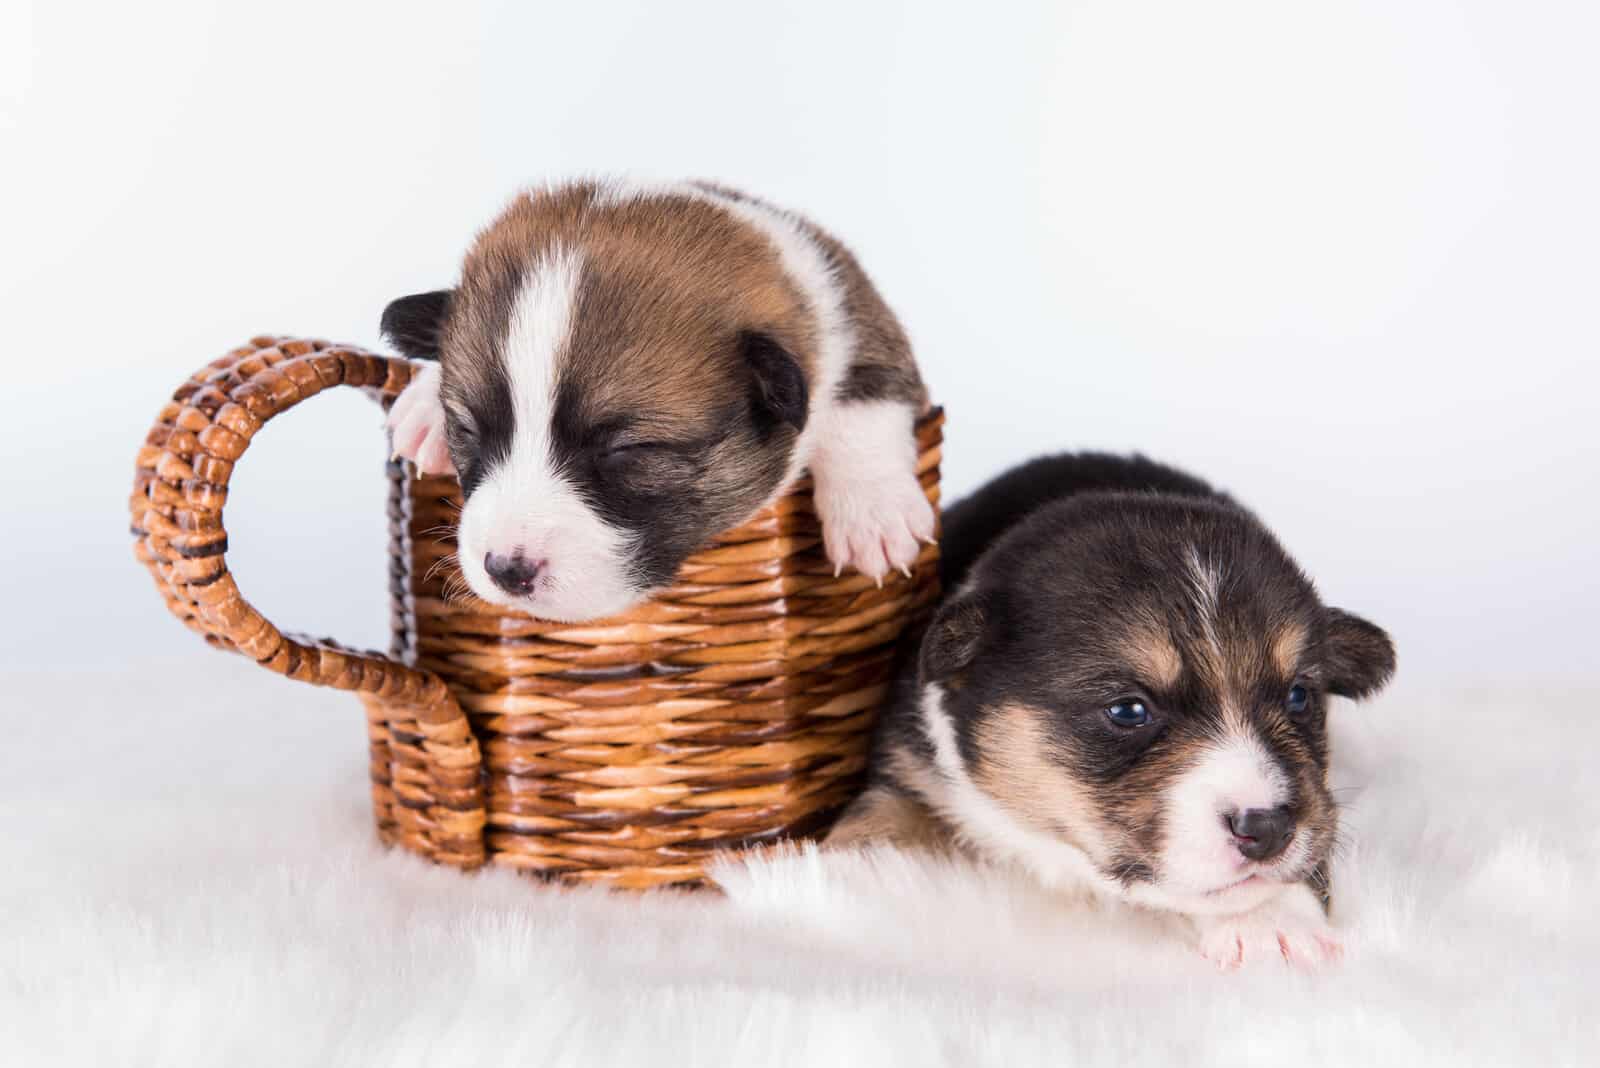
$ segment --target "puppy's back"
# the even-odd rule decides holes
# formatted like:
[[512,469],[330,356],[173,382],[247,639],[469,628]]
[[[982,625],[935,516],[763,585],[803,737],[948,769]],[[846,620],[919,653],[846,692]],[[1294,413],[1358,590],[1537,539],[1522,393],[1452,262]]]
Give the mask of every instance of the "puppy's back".
[[941,581],[946,592],[956,590],[978,557],[1003,534],[1043,505],[1071,496],[1092,492],[1165,493],[1193,497],[1226,499],[1204,481],[1144,457],[1088,452],[1055,454],[1038,458],[1006,471],[954,505],[944,515],[941,543]]

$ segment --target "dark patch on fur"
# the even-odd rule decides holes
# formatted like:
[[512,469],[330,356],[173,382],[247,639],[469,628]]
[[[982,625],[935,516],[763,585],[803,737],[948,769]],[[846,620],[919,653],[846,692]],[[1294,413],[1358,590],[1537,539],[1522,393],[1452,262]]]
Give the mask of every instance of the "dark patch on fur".
[[781,425],[786,424],[796,432],[803,431],[808,418],[809,388],[797,360],[769,335],[752,331],[740,335],[736,342],[749,375],[749,396],[752,420],[764,439]]
[[1125,888],[1141,883],[1150,883],[1155,881],[1155,874],[1151,866],[1139,859],[1128,857],[1118,857],[1108,867],[1105,874],[1122,884]]
[[439,356],[441,332],[448,313],[453,291],[446,289],[411,295],[394,300],[384,310],[380,325],[380,332],[396,349],[409,358],[436,360]]
[[942,607],[922,637],[919,658],[919,671],[924,682],[940,681],[948,688],[960,689],[962,676],[979,654],[986,631],[1002,626],[1003,596],[997,593],[961,595],[950,599]]
[[925,392],[915,366],[899,363],[858,361],[851,366],[838,386],[837,397],[845,402],[893,400],[915,404],[925,400]]
[[1326,628],[1322,646],[1328,690],[1336,694],[1352,698],[1362,698],[1382,688],[1393,675],[1396,665],[1396,656],[1392,641],[1384,631],[1367,621],[1336,608],[1328,608],[1325,615]]
[[1330,911],[1331,903],[1331,878],[1327,861],[1325,860],[1314,868],[1306,883],[1316,897],[1325,915]]

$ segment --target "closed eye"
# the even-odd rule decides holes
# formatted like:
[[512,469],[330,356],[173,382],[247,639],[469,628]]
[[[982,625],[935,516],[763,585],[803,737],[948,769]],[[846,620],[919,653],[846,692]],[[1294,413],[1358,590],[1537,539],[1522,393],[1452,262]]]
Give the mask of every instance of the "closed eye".
[[454,407],[446,407],[447,427],[464,442],[474,442],[478,440],[479,434],[475,421],[461,409]]
[[656,450],[672,448],[668,443],[651,441],[629,442],[612,445],[603,451],[602,455],[623,454],[647,450]]
[[601,451],[597,458],[601,464],[610,467],[626,464],[676,451],[674,447],[662,442],[634,442],[614,445]]
[[692,451],[684,446],[659,442],[636,442],[608,448],[596,454],[594,462],[597,473],[612,489],[621,492],[656,497],[682,492],[699,473],[699,464]]

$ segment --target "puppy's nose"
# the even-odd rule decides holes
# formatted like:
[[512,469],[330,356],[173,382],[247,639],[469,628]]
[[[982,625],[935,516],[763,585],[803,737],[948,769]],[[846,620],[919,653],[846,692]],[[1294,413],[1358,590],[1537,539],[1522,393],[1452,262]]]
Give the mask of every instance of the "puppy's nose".
[[509,555],[488,552],[484,559],[484,567],[490,578],[498,587],[510,594],[521,596],[532,592],[543,566],[543,561],[530,560],[519,551]]
[[1285,849],[1295,830],[1295,822],[1288,806],[1282,805],[1271,809],[1257,808],[1229,814],[1226,820],[1234,836],[1235,846],[1244,857],[1256,861],[1265,861],[1277,856]]

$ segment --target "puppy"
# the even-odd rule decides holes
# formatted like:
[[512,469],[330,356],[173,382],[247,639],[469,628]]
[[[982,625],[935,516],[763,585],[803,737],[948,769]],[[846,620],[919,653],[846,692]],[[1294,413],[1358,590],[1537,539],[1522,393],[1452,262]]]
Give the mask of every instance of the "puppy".
[[406,356],[434,361],[398,399],[389,416],[395,451],[428,473],[458,473],[465,499],[458,535],[460,570],[474,594],[558,622],[614,615],[670,583],[684,558],[718,533],[746,520],[810,468],[829,560],[880,581],[892,569],[907,570],[934,529],[934,515],[917,482],[913,423],[929,402],[905,333],[850,251],[815,224],[749,196],[707,183],[576,182],[520,195],[481,233],[468,253],[456,288],[400,298],[383,313],[383,333]]
[[830,845],[874,839],[957,844],[1022,866],[1048,884],[1192,917],[1203,953],[1228,967],[1263,955],[1312,965],[1338,954],[1339,940],[1325,920],[1328,861],[1337,836],[1337,809],[1327,786],[1329,699],[1365,697],[1386,684],[1396,658],[1389,637],[1373,624],[1322,603],[1311,583],[1259,520],[1200,480],[1144,459],[1064,454],[1034,461],[998,478],[946,513],[943,568],[948,594],[902,673],[877,733],[871,783],[829,837]]

